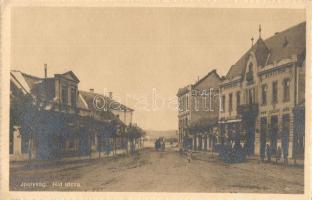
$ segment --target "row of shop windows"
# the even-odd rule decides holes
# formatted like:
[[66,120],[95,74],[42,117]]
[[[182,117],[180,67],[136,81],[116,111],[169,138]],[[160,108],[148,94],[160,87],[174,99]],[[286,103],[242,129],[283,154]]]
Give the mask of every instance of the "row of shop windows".
[[[70,138],[66,139],[64,138],[60,138],[61,141],[59,141],[55,143],[58,147],[60,149],[65,149],[74,151],[78,151],[80,147],[81,143],[81,139],[77,138]],[[29,151],[29,135],[21,135],[18,137],[21,137],[21,153],[24,154],[28,153]],[[12,154],[14,153],[14,139],[13,134],[10,134],[10,148],[9,153]],[[93,134],[91,134],[91,144],[93,147],[96,143],[96,136]],[[116,138],[117,146],[120,146],[121,143],[123,143],[123,139],[121,138]],[[109,141],[109,144],[113,143],[111,138],[107,139],[108,138],[102,138],[103,142],[104,143]]]
[[288,152],[289,144],[290,121],[290,117],[289,114],[285,114],[283,115],[282,116],[282,121],[281,123],[277,122],[279,121],[277,115],[271,116],[270,120],[270,124],[267,117],[261,117],[260,120],[260,154],[264,154],[267,142],[268,143],[269,143],[271,147],[273,155],[276,152],[279,140],[281,141],[283,152]]

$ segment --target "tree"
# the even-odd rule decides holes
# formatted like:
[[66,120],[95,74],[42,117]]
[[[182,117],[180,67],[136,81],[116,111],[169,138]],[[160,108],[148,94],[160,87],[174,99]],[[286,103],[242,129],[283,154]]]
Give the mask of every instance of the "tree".
[[134,125],[130,124],[127,128],[127,134],[128,138],[130,141],[130,149],[131,153],[134,153],[135,151],[135,142],[136,140],[141,138],[145,135],[146,135],[145,131],[139,127],[135,124]]
[[31,152],[33,144],[33,138],[34,138],[33,134],[35,127],[33,126],[37,123],[33,123],[39,118],[36,118],[37,108],[35,104],[34,103],[32,96],[29,94],[24,95],[20,92],[16,92],[15,95],[12,95],[10,101],[10,134],[13,134],[14,130],[14,126],[19,126],[20,128],[20,136],[23,138],[28,138],[28,155],[30,161],[32,158]]

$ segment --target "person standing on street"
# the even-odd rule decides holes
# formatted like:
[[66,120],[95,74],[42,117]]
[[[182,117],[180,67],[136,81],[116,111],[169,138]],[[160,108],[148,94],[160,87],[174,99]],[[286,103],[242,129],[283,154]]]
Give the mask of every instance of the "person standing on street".
[[266,144],[266,151],[268,162],[271,162],[271,148],[269,144]]
[[192,150],[189,148],[188,147],[187,153],[187,157],[188,163],[190,163],[192,159]]
[[276,158],[276,164],[280,161],[282,153],[282,152],[280,145],[277,149]]

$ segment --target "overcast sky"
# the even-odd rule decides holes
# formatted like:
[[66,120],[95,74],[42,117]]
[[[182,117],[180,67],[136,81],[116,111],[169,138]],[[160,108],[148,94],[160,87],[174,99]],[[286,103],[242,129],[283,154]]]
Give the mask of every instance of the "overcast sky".
[[[135,109],[134,120],[145,129],[163,130],[170,129],[177,129],[177,111],[172,108],[175,96],[179,87],[195,82],[198,77],[202,77],[215,68],[220,75],[225,75],[229,68],[251,45],[251,37],[258,38],[258,25],[262,25],[262,37],[266,38],[277,32],[288,28],[305,20],[305,14],[303,10],[256,9],[224,9],[192,8],[13,8],[12,13],[12,47],[12,69],[20,70],[27,73],[42,77],[44,73],[43,68],[44,63],[48,63],[48,75],[52,76],[56,73],[61,73],[71,70],[80,78],[79,89],[86,90],[93,88],[98,92],[112,91],[115,98]],[[153,92],[157,99],[155,108],[152,100]]]

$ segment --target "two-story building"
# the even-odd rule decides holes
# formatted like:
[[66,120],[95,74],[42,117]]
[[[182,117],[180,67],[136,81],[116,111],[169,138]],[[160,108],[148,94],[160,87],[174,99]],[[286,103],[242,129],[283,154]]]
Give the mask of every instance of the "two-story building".
[[[261,37],[261,26],[259,29],[259,37],[255,44],[252,43],[252,47],[230,68],[225,78],[220,85],[221,97],[221,111],[219,115],[219,121],[222,139],[227,138],[232,140],[238,133],[244,142],[248,154],[260,154],[262,159],[264,157],[266,144],[270,145],[274,155],[279,145],[283,150],[285,157],[294,157],[295,152],[303,152],[304,136],[304,116],[297,110],[304,110],[305,54],[305,22],[273,35],[264,41]],[[297,132],[294,132],[295,125]],[[296,147],[294,151],[294,144]]]
[[78,89],[79,80],[75,74],[71,71],[61,74],[56,74],[52,77],[47,77],[47,68],[45,65],[45,75],[43,78],[34,76],[18,71],[11,71],[10,98],[10,156],[11,160],[33,159],[50,159],[73,155],[90,155],[92,150],[102,150],[96,142],[96,136],[112,135],[117,129],[125,124],[115,115],[109,110],[94,112],[92,103],[93,99],[91,101],[84,96]]
[[[268,51],[264,53],[265,61],[262,65],[258,65],[257,76],[259,80],[258,88],[259,94],[259,121],[258,125],[260,145],[260,154],[264,154],[265,148],[265,144],[270,143],[274,153],[279,146],[282,150],[284,155],[293,158],[303,156],[304,144],[304,113],[305,91],[305,71],[306,33],[306,23],[304,22],[281,32],[277,33],[264,41],[266,47]],[[296,107],[304,112],[296,112]]]

